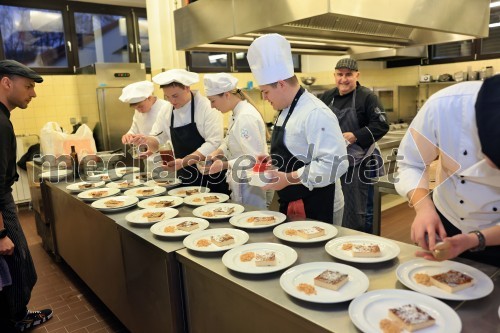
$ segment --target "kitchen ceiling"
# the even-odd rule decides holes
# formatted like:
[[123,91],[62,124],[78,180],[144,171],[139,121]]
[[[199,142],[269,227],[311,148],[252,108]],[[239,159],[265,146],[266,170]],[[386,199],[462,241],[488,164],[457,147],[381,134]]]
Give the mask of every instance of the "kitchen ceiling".
[[137,7],[146,8],[146,0],[68,0],[70,1],[85,2],[102,4],[111,5],[123,6],[132,7]]

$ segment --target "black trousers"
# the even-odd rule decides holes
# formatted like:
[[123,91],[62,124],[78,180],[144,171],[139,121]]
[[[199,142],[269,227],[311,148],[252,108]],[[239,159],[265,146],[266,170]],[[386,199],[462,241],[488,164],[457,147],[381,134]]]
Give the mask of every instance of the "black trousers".
[[23,319],[27,312],[27,305],[30,299],[32,289],[36,282],[37,278],[35,269],[25,236],[21,227],[18,219],[16,206],[11,193],[9,193],[4,196],[5,207],[2,208],[2,215],[5,227],[8,232],[8,237],[11,239],[15,246],[13,255],[5,256],[10,272],[12,280],[12,285],[4,288],[0,293],[0,324],[1,332],[8,332],[7,327],[14,321],[19,321]]
[[[471,252],[467,251],[463,252],[460,256],[461,257],[488,264],[493,266],[500,267],[500,246],[488,246],[484,251],[476,252]],[[448,237],[454,236],[455,235],[463,233],[452,224],[437,210],[438,213],[445,229]]]

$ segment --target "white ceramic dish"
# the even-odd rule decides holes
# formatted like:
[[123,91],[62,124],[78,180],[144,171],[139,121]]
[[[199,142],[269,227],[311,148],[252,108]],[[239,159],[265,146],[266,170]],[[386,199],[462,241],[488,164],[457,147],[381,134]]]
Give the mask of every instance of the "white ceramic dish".
[[106,181],[104,182],[114,181],[122,178],[122,175],[117,174],[114,172],[110,172],[108,173],[102,173],[90,175],[87,176],[87,180],[90,181]]
[[[431,296],[442,299],[461,301],[477,299],[488,295],[494,290],[494,285],[491,279],[487,275],[475,268],[458,262],[450,261],[445,261],[439,262],[427,260],[420,258],[403,263],[397,267],[396,274],[399,281],[407,287],[415,291]],[[415,274],[422,273],[432,275],[444,273],[451,269],[458,271],[471,276],[474,280],[474,285],[463,290],[453,293],[449,293],[435,286],[427,286],[417,283],[414,278]]]
[[[355,235],[351,236],[346,236],[337,238],[328,242],[325,246],[326,251],[335,258],[350,262],[367,263],[383,262],[384,261],[390,260],[398,256],[400,252],[400,248],[395,242],[381,237],[370,235],[365,236],[363,235]],[[353,257],[351,251],[343,250],[342,246],[344,243],[361,244],[373,243],[379,246],[381,253],[381,257]]]
[[180,179],[176,178],[172,179],[162,179],[150,180],[146,182],[146,186],[159,186],[169,188],[180,185],[182,183]]
[[[242,205],[231,203],[221,203],[219,204],[209,204],[199,207],[195,208],[192,212],[194,216],[206,219],[213,220],[226,219],[244,212],[244,208]],[[210,216],[208,214],[219,208],[225,209],[230,207],[234,208],[233,214],[225,215],[216,215]]]
[[114,171],[118,174],[122,175],[122,176],[126,174],[134,173],[138,173],[140,172],[140,168],[138,167],[118,167],[120,168],[115,168]]
[[[225,251],[238,246],[245,244],[249,239],[249,235],[245,232],[241,230],[229,228],[218,228],[216,229],[211,229],[205,230],[191,234],[184,239],[183,243],[188,249],[201,252],[218,252]],[[229,245],[220,247],[211,243],[207,246],[203,247],[197,245],[197,241],[204,240],[210,241],[211,236],[220,235],[224,234],[230,234],[234,239],[234,244]]]
[[[136,205],[138,201],[139,200],[135,197],[125,196],[114,196],[112,197],[104,198],[93,202],[91,205],[92,207],[104,212],[114,212],[124,210],[132,207]],[[111,207],[107,207],[105,204],[106,200],[107,201],[111,199],[125,202],[124,203],[123,206],[117,207],[115,208]]]
[[[273,211],[269,211],[253,211],[247,212],[231,217],[229,221],[231,225],[238,227],[246,229],[259,229],[272,227],[278,225],[286,220],[286,215],[279,212]],[[248,221],[249,218],[254,217],[269,217],[271,216],[275,218],[274,222],[269,224],[263,225],[254,225],[254,223]]]
[[209,204],[203,199],[207,197],[217,196],[219,201],[214,203],[221,203],[225,202],[229,200],[229,196],[225,194],[221,193],[215,193],[211,192],[209,193],[204,193],[196,194],[185,197],[184,202],[185,203],[189,205],[196,206],[201,206]]
[[178,206],[182,204],[184,200],[183,199],[183,198],[172,196],[156,196],[156,197],[145,199],[140,201],[138,205],[141,208],[145,209],[154,208],[152,204],[152,203],[165,200],[168,201],[173,201],[173,204],[168,208],[173,208]]
[[[106,187],[111,188],[117,188],[121,190],[121,191],[125,191],[130,189],[138,187],[143,186],[144,183],[142,181],[138,180],[132,180],[130,181],[126,180],[123,180],[119,181],[106,183]],[[123,184],[129,184],[129,185],[125,187],[121,186]]]
[[[296,251],[290,247],[282,244],[270,243],[252,243],[236,247],[230,250],[223,255],[222,260],[223,264],[228,268],[234,271],[251,274],[264,274],[279,271],[292,265],[296,262],[298,255]],[[272,250],[275,254],[277,264],[274,266],[256,266],[255,259],[245,262],[241,261],[240,256],[243,254],[251,252],[257,253],[262,252],[266,252]]]
[[198,190],[198,193],[205,193],[210,192],[210,189],[206,187],[196,186],[182,186],[184,187],[179,187],[168,191],[168,194],[174,196],[185,197],[187,196],[186,193],[187,190]]
[[[285,292],[294,297],[305,301],[317,303],[336,303],[348,301],[364,293],[369,288],[369,279],[363,272],[358,269],[348,265],[331,262],[313,262],[294,266],[283,273],[280,279],[280,285]],[[316,294],[307,295],[307,294],[296,289],[300,283],[306,283],[314,287],[314,278],[326,270],[336,271],[348,275],[348,282],[336,291],[316,286],[315,285]]]
[[48,179],[51,181],[66,180],[67,177],[73,174],[73,171],[69,169],[56,169],[58,170],[53,170],[41,173],[39,177],[43,179]]
[[[104,181],[100,181],[98,182],[80,182],[71,184],[67,186],[66,185],[66,189],[73,193],[78,193],[89,190],[103,187],[105,184],[105,182]],[[84,185],[90,184],[93,186],[89,188],[81,188],[78,186]]]
[[[186,236],[193,233],[202,231],[209,227],[209,223],[207,220],[199,218],[193,217],[177,217],[160,222],[156,223],[152,226],[151,226],[150,230],[154,235],[162,237],[181,237]],[[198,223],[198,228],[191,231],[185,231],[177,229],[176,225],[185,221],[195,222]],[[167,227],[174,227],[174,230],[171,232],[166,232],[165,229]]]
[[[166,220],[170,219],[178,215],[178,210],[173,208],[152,208],[150,209],[146,209],[132,212],[126,215],[125,218],[126,221],[132,224],[141,225],[150,225]],[[164,216],[159,219],[154,220],[150,221],[143,215],[150,212],[164,212]]]
[[355,326],[363,332],[381,332],[379,325],[381,320],[388,317],[388,310],[409,304],[414,304],[432,316],[437,321],[434,325],[424,329],[418,330],[418,333],[461,333],[462,325],[460,318],[452,308],[443,302],[432,297],[415,292],[406,290],[388,289],[381,289],[368,292],[356,298],[350,303],[348,311],[351,319]]
[[[120,189],[102,188],[98,188],[96,189],[92,189],[81,192],[76,196],[84,201],[94,201],[98,200],[102,198],[105,198],[116,195],[116,194],[120,193]],[[106,193],[101,196],[97,197],[92,197],[90,194],[93,192],[104,192]]]
[[[290,222],[284,223],[279,225],[273,229],[273,234],[278,238],[286,241],[298,243],[313,243],[328,240],[335,237],[338,233],[337,228],[331,224],[326,223],[317,221],[296,221],[294,222]],[[311,228],[312,227],[319,227],[325,229],[325,235],[316,238],[306,239],[297,235],[287,235],[286,231],[290,229],[298,230],[301,229]]]
[[[135,196],[139,198],[147,198],[154,197],[160,195],[161,195],[166,192],[166,188],[155,186],[157,187],[142,187],[125,191],[124,194],[130,196]],[[152,190],[154,191],[150,194],[146,195],[140,192],[145,190]]]

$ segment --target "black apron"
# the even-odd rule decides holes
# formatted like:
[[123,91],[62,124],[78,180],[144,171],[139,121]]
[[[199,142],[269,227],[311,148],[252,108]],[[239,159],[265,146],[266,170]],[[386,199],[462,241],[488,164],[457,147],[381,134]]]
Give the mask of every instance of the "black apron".
[[[280,212],[286,214],[290,202],[302,199],[304,205],[306,217],[310,219],[333,223],[333,211],[335,184],[331,184],[327,186],[319,188],[314,188],[312,191],[302,184],[292,185],[276,192],[279,194]],[[271,156],[279,171],[287,173],[297,170],[305,165],[305,163],[296,158],[287,148],[284,141],[285,135],[285,127],[299,99],[304,92],[304,88],[302,86],[297,93],[291,105],[288,113],[281,127],[277,126],[275,122],[271,139]]]
[[[176,127],[174,129],[174,110],[172,107],[172,112],[170,130],[171,139],[176,159],[177,158],[183,158],[195,151],[206,141],[200,134],[194,121],[195,103],[193,94],[191,91],[191,122],[187,125]],[[191,186],[208,186],[212,192],[229,194],[228,186],[225,180],[225,171],[220,173],[204,177],[199,171],[195,165],[189,165],[177,171],[179,177],[183,184]]]

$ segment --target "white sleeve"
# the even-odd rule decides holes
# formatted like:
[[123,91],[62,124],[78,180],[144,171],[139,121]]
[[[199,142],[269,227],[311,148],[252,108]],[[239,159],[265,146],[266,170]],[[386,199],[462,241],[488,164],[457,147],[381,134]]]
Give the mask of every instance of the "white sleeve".
[[[155,121],[149,134],[154,136],[160,144],[164,143],[171,139],[170,134],[170,125],[171,109],[170,104],[166,104],[166,105],[162,107],[157,116]],[[160,136],[156,134],[161,133]]]
[[321,109],[310,113],[305,120],[305,130],[307,145],[313,151],[308,153],[311,159],[309,164],[297,170],[298,175],[301,179],[302,184],[312,190],[314,187],[324,187],[335,182],[338,178],[346,172],[348,167],[348,162],[342,158],[347,155],[345,143],[336,117],[331,113],[326,113],[326,110]]
[[[266,154],[265,148],[266,146],[265,130],[262,134],[262,129],[260,125],[259,119],[251,115],[243,114],[238,116],[237,120],[233,126],[231,133],[234,139],[241,148],[243,155],[249,155],[254,156]],[[237,157],[229,162],[231,167]],[[261,126],[265,126],[263,122]]]
[[202,103],[197,103],[200,109],[195,111],[197,116],[198,114],[201,115],[197,117],[196,124],[201,136],[206,140],[197,150],[198,151],[205,156],[209,154],[215,150],[221,145],[223,136],[223,121],[222,114],[218,111],[214,109],[207,105],[202,105]]
[[417,188],[429,189],[429,181],[425,170],[428,165],[438,157],[439,153],[435,127],[436,121],[434,118],[435,113],[439,111],[439,106],[434,103],[427,103],[417,114],[402,140],[398,149],[398,175],[395,184],[395,188],[400,195],[406,198],[408,193]]

